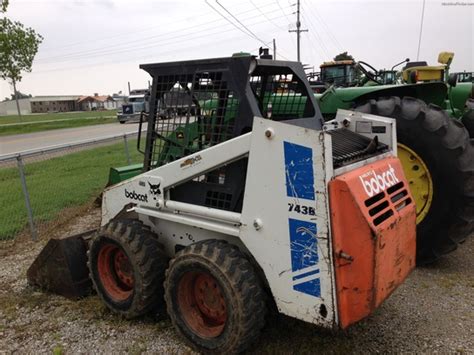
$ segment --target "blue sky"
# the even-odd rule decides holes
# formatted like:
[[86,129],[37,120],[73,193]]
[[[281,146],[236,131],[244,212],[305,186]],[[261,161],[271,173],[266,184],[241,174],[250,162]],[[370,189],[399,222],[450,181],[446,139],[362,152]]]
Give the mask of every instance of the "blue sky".
[[[126,90],[128,80],[134,88],[145,87],[149,78],[137,65],[143,63],[226,56],[238,51],[249,51],[256,54],[259,47],[276,39],[278,54],[290,59],[296,59],[296,36],[287,32],[295,23],[296,0],[218,0],[222,5],[248,27],[258,39],[244,33],[224,19],[210,5],[230,17],[214,0],[178,0],[172,1],[148,0],[11,0],[7,15],[37,30],[45,38],[35,61],[32,73],[26,74],[18,86],[21,91],[35,95],[111,93]],[[377,1],[347,0],[302,0],[302,28],[310,30],[302,35],[302,59],[304,63],[316,66],[346,50],[358,59],[371,63],[376,68],[389,67],[407,57],[416,59],[422,4],[422,0]],[[465,0],[466,5],[445,5],[446,1],[426,0],[420,59],[435,65],[439,51],[447,50],[456,52],[452,69],[474,71],[474,0]],[[6,81],[0,81],[0,98],[10,95],[11,87]]]

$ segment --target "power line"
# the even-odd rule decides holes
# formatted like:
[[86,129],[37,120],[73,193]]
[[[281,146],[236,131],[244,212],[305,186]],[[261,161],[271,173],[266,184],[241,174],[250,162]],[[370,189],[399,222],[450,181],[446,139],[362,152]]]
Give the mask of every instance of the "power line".
[[[178,44],[183,42],[194,41],[200,38],[211,38],[213,42],[215,39],[211,37],[214,34],[219,34],[233,31],[233,29],[232,28],[225,30],[220,30],[217,32],[209,34],[205,34],[198,36],[191,37],[189,36],[180,36],[182,37],[186,37],[185,39],[177,41],[175,40],[169,41],[165,44]],[[134,53],[138,51],[144,50],[148,50],[151,48],[159,47],[163,47],[164,42],[158,42],[151,45],[143,46],[139,48],[134,48]],[[93,56],[99,56],[103,57],[103,56],[126,52],[131,52],[128,48],[127,49],[115,50],[110,51],[107,53],[96,54]],[[71,59],[62,60],[63,62],[78,59],[76,58],[69,58]],[[204,43],[200,42],[196,47],[202,47]],[[271,19],[275,20],[284,16],[279,16]],[[192,47],[186,46],[188,47],[181,49],[186,50]],[[175,52],[180,51],[175,49],[169,52]],[[161,52],[160,55],[168,52]],[[259,21],[254,24],[260,23]],[[282,56],[282,57],[287,59],[286,57]],[[89,65],[85,65],[86,68]],[[134,57],[137,59],[139,57]],[[223,40],[227,41],[228,39]]]
[[285,31],[287,30],[278,25],[269,18],[268,17],[261,9],[261,8],[257,6],[254,2],[255,1],[249,0],[250,2],[254,7],[257,11],[261,13],[261,15],[265,17],[265,19],[277,28]]
[[[289,18],[285,12],[284,11],[278,0],[275,0],[275,1],[277,4],[279,8],[285,17],[287,21],[288,26],[292,25],[291,24],[291,22]],[[290,39],[293,44],[294,46],[295,44],[294,40],[292,36],[290,36]],[[290,7],[294,6],[290,4]]]
[[421,44],[422,35],[423,25],[424,18],[425,6],[425,0],[423,0],[422,10],[420,26],[419,39],[418,43],[417,56],[417,61],[419,60],[419,56]]
[[[342,45],[340,43],[325,21],[323,16],[320,15],[315,7],[312,7],[307,4],[309,6],[304,6],[304,10],[305,9],[309,10],[310,14],[314,16],[316,20],[320,23],[325,30],[328,36],[328,37],[333,43],[338,50],[342,51],[343,49]],[[306,3],[306,0],[303,1]]]
[[[219,14],[240,31],[257,40],[266,46],[269,47],[269,42],[266,42],[260,38],[253,32],[235,16],[229,11],[221,4],[220,4],[218,0],[215,0],[218,5],[222,8],[236,21],[244,28],[248,31],[246,32],[229,19],[223,14],[216,9],[206,0],[204,1]],[[280,56],[287,60],[289,60],[288,58],[280,54]]]
[[[281,30],[285,31],[288,30],[278,25],[263,12],[260,7],[255,4],[253,0],[249,0],[250,2],[254,7],[258,11],[264,16],[266,20],[272,24],[272,25]],[[283,10],[283,9],[278,2],[277,0],[276,2],[280,9],[287,20],[288,20],[288,16],[286,14]],[[276,58],[276,46],[275,39],[273,39],[274,57],[275,60]],[[286,57],[280,54],[281,57],[287,60],[291,60]],[[294,43],[293,39],[294,38],[290,37],[291,41]]]
[[[206,23],[202,23],[191,26],[179,31],[172,31],[156,35],[141,38],[140,40],[126,41],[119,44],[104,46],[87,50],[72,52],[66,54],[47,57],[42,58],[38,58],[39,61],[46,61],[51,59],[55,59],[69,57],[81,56],[90,53],[99,53],[111,48],[118,48],[126,46],[129,49],[133,49],[133,47],[138,45],[142,42],[146,42],[157,38],[164,37],[170,34],[174,34],[203,26],[204,25],[210,28],[206,30],[215,29],[214,25],[208,21]],[[248,10],[240,13],[240,14],[244,14],[249,12],[253,12],[252,10]],[[252,19],[258,17],[257,15],[247,18]],[[212,22],[218,22],[222,21],[222,19],[219,19]],[[199,33],[205,31],[203,30],[193,33]],[[171,38],[177,38],[181,36],[175,36]],[[129,46],[130,43],[133,46]],[[276,10],[271,12],[276,12]]]
[[249,33],[245,31],[230,20],[224,15],[220,12],[214,7],[206,0],[205,1],[205,3],[210,7],[218,14],[224,19],[228,22],[238,30],[246,35],[251,37],[253,38],[255,37],[249,34]]
[[[73,66],[62,67],[60,68],[56,67],[49,69],[34,71],[28,74],[30,75],[47,73],[52,72],[68,71],[78,69],[95,67],[107,65],[135,62],[141,59],[143,64],[143,57],[141,56],[142,59],[136,57],[118,60],[111,60],[103,62]],[[183,51],[187,51],[189,49],[202,47],[203,43],[198,43],[193,46],[186,46],[185,48],[171,49],[167,51],[160,52],[159,55],[163,55],[173,53],[178,53]],[[212,39],[213,43],[228,42],[229,38],[224,39],[216,42],[215,39]],[[233,30],[231,29],[223,32],[228,32]]]
[[[145,32],[158,28],[162,28],[165,24],[161,23],[157,25],[133,31],[129,31],[125,32],[117,33],[113,35],[99,38],[94,37],[94,41],[101,41],[116,38],[133,35],[138,33]],[[82,44],[90,44],[90,40],[83,40],[85,41],[74,42],[66,45],[60,46],[56,46],[53,48],[48,48],[42,50],[46,51],[61,49],[75,47]],[[185,22],[189,22],[188,19],[184,19],[180,21],[172,21],[173,24]],[[198,17],[211,13],[208,10],[207,12],[203,12],[194,16]]]
[[292,23],[291,22],[289,18],[284,11],[280,4],[278,0],[275,0],[275,1],[283,14],[284,14],[287,20],[288,24]]
[[326,57],[330,57],[329,51],[325,44],[323,39],[319,33],[316,29],[316,26],[313,25],[312,22],[308,21],[304,15],[303,13],[303,19],[304,17],[305,21],[309,23],[313,30],[310,33],[312,36],[314,40],[314,45],[316,45],[317,44]]
[[[317,60],[318,56],[314,46],[310,45],[309,48],[311,55],[312,62],[313,64],[318,62]],[[306,33],[307,39],[309,43],[311,43],[311,39],[310,38],[309,33],[310,32]]]
[[[41,64],[59,62],[69,61],[82,58],[87,58],[105,55],[112,53],[119,53],[134,50],[140,50],[140,49],[153,47],[163,43],[177,43],[176,39],[179,39],[185,37],[188,41],[197,38],[202,38],[203,36],[195,36],[196,34],[203,33],[213,30],[213,32],[205,35],[204,36],[210,36],[214,34],[218,34],[224,32],[230,32],[221,30],[217,31],[214,23],[207,22],[208,27],[199,31],[195,31],[191,34],[185,33],[174,36],[168,37],[164,41],[158,42],[154,41],[152,45],[143,46],[140,42],[135,42],[131,45],[127,42],[123,43],[120,45],[111,46],[92,50],[66,54],[66,55],[44,58],[38,62]],[[146,42],[150,42],[149,40],[166,36],[168,33],[153,36],[146,38]],[[261,17],[258,15],[257,15],[246,18],[248,20]],[[169,32],[174,33],[186,31],[190,28],[180,31]],[[260,21],[253,24],[260,24]],[[218,22],[221,20],[217,20],[213,22]],[[234,27],[236,25],[231,23]],[[244,34],[248,35],[245,31]],[[281,16],[275,18],[281,18]]]
[[[236,17],[220,3],[218,2],[220,1],[216,0],[214,1],[236,21],[243,27],[247,30],[249,34],[262,43],[266,46],[269,46],[269,42],[266,42],[261,39],[246,26]],[[207,4],[207,0],[205,0],[206,2]]]

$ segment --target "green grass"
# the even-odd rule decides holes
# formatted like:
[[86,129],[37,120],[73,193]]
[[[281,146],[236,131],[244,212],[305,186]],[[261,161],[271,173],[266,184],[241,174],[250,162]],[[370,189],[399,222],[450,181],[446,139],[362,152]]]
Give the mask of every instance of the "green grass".
[[94,125],[110,123],[114,123],[118,121],[115,117],[101,117],[94,119],[68,119],[67,121],[49,122],[30,124],[10,126],[0,126],[0,136],[38,132],[47,130],[51,130],[65,128],[71,128]]
[[111,116],[116,116],[116,110],[111,110],[109,111],[101,111],[73,112],[57,113],[37,114],[23,115],[20,120],[19,116],[16,115],[0,116],[0,125],[4,124],[17,123],[23,123],[41,121],[63,119],[93,118],[97,118]]
[[[26,179],[35,220],[39,224],[55,219],[60,216],[61,211],[67,208],[83,205],[98,196],[106,184],[108,177],[109,167],[127,166],[123,142],[112,145],[83,151],[34,163],[25,164]],[[0,239],[8,239],[13,237],[27,226],[27,218],[24,199],[21,188],[18,171],[16,168],[0,169],[0,228]],[[132,158],[132,163],[142,162],[142,155],[132,148],[136,145],[136,140],[129,140],[129,147]]]

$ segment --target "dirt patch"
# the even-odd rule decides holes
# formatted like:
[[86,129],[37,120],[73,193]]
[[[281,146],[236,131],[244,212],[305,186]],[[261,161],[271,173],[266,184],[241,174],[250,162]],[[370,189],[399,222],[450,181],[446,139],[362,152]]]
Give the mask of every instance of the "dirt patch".
[[[312,353],[316,351],[323,353],[361,352],[433,352],[446,353],[459,352],[474,353],[474,254],[474,239],[470,238],[461,248],[430,267],[418,268],[409,278],[372,316],[343,332],[330,332],[284,316],[275,316],[269,320],[258,343],[250,352],[254,353]],[[43,353],[139,353],[191,353],[190,349],[181,342],[165,316],[151,316],[132,321],[127,321],[113,314],[104,307],[95,295],[79,301],[71,301],[61,297],[41,292],[27,285],[26,270],[47,241],[45,237],[35,244],[27,238],[8,244],[1,244],[0,253],[0,352]],[[67,236],[99,226],[100,221],[100,209],[90,209],[70,223],[59,227],[49,236]]]

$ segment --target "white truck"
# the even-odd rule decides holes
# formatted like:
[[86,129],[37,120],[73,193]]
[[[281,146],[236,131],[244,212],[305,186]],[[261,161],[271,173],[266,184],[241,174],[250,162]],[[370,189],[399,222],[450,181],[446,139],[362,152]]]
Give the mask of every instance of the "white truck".
[[119,109],[117,113],[117,118],[120,123],[123,124],[127,122],[138,122],[142,113],[149,113],[149,97],[150,93],[148,89],[137,89],[131,91],[126,103],[123,104]]

